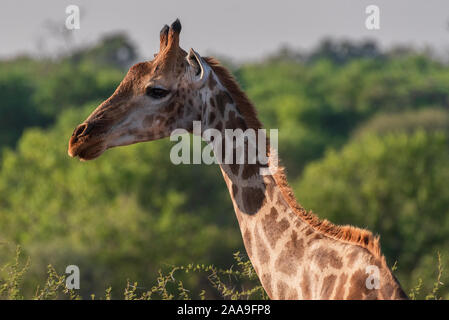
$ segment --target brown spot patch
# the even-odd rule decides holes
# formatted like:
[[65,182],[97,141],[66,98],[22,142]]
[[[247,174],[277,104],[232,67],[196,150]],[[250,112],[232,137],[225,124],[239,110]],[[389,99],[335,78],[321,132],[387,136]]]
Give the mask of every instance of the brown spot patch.
[[278,299],[283,300],[287,299],[286,298],[286,292],[288,287],[286,283],[282,281],[279,281],[277,284],[277,291]]
[[208,123],[211,124],[213,123],[216,117],[215,113],[211,111],[210,113],[209,111]]
[[355,248],[352,252],[348,254],[347,259],[347,267],[351,268],[356,260],[360,252],[359,248]]
[[327,275],[323,280],[323,285],[321,289],[321,299],[324,300],[328,300],[333,292],[337,277],[335,276],[337,275]]
[[345,298],[350,300],[373,299],[377,299],[379,290],[373,289],[368,289],[366,285],[366,280],[369,275],[363,270],[357,270],[352,276],[350,282],[349,291],[348,296]]
[[303,239],[298,239],[298,235],[297,235],[296,231],[292,231],[291,238],[286,244],[284,248],[276,261],[275,265],[278,270],[288,275],[292,275],[296,274],[297,270],[298,261],[303,257],[304,253],[304,246]]
[[[242,173],[242,178],[246,180],[247,179],[255,175],[258,175],[259,173],[259,165],[257,164],[245,164]],[[243,151],[245,152],[245,156],[247,155],[247,151]]]
[[338,254],[336,250],[325,248],[317,248],[312,254],[313,258],[316,262],[319,268],[323,270],[324,269],[329,266],[333,267],[334,268],[339,269],[343,266],[341,257],[338,257]]
[[278,299],[283,300],[293,300],[298,298],[296,290],[295,290],[287,285],[285,282],[281,281],[280,280],[277,284]]
[[277,222],[278,214],[277,210],[273,207],[270,212],[270,213],[265,215],[265,216],[262,220],[263,228],[269,243],[272,248],[274,248],[277,242],[285,231],[289,228],[290,224],[286,218],[284,218]]
[[258,232],[255,232],[255,241],[257,252],[257,254],[260,264],[263,264],[268,263],[270,258],[269,255],[267,248],[264,243]]
[[244,213],[249,214],[253,214],[257,213],[264,204],[265,202],[265,197],[264,192],[262,189],[262,187],[258,188],[250,187],[246,187],[242,188],[242,195],[243,209]]
[[215,108],[216,106],[215,101],[213,97],[210,98],[210,103],[211,107]]
[[234,164],[229,164],[229,166],[231,170],[231,171],[234,175],[238,175],[240,166],[239,164],[236,164],[232,163]]
[[238,186],[236,184],[232,184],[232,190],[233,198],[236,199],[237,199],[238,190]]
[[307,241],[307,245],[310,246],[313,242],[318,241],[323,239],[323,235],[321,235],[321,234],[317,232],[313,232],[313,234],[309,237]]
[[306,227],[305,236],[310,236],[313,232],[314,234],[314,230],[310,227],[308,227],[307,229]]
[[393,285],[391,283],[387,282],[380,284],[380,289],[381,293],[385,300],[386,299],[392,299],[392,297],[394,293],[395,289]]
[[173,103],[168,104],[164,109],[163,112],[170,113],[174,110],[175,106],[175,104]]
[[302,279],[300,283],[300,285],[302,293],[302,298],[306,300],[312,299],[311,298],[310,277],[310,275],[309,274],[306,270],[303,274]]
[[223,117],[225,113],[226,104],[227,105],[228,103],[232,103],[233,101],[229,94],[225,91],[220,91],[215,97],[217,106]]
[[188,132],[193,132],[193,122],[189,121],[186,126],[187,127],[185,127]]

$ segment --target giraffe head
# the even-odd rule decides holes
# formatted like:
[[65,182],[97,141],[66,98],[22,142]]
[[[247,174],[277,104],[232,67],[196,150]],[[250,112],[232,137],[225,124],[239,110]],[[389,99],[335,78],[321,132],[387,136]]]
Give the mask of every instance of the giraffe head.
[[205,61],[192,49],[188,53],[178,46],[181,23],[177,20],[169,27],[165,24],[160,33],[160,49],[152,61],[139,63],[130,68],[127,74],[111,97],[98,106],[84,122],[75,128],[69,142],[68,154],[73,157],[77,156],[82,160],[90,160],[99,156],[108,148],[132,144],[139,142],[155,140],[169,136],[174,129],[181,128],[191,132],[193,121],[200,120],[202,100],[200,89],[204,86],[211,70]]

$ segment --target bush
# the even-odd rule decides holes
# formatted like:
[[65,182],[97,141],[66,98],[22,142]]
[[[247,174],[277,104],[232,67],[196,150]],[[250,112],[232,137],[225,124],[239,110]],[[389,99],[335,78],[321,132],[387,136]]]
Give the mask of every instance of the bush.
[[[182,266],[168,268],[164,271],[160,270],[153,286],[148,289],[143,288],[136,282],[132,282],[128,280],[121,296],[114,294],[112,287],[107,287],[104,292],[104,296],[98,298],[108,300],[114,299],[137,300],[145,300],[158,299],[167,300],[178,299],[182,300],[216,298],[236,300],[241,299],[269,299],[260,283],[250,262],[246,256],[237,252],[233,256],[236,265],[224,270],[211,265],[198,265],[190,264]],[[0,299],[17,300],[27,299],[40,300],[65,299],[75,300],[83,299],[78,289],[68,289],[66,285],[66,275],[58,273],[52,265],[47,265],[47,277],[45,282],[38,284],[34,291],[34,295],[24,292],[22,285],[30,265],[30,258],[24,264],[20,247],[17,247],[15,257],[12,262],[6,264],[0,268]],[[192,295],[196,290],[187,289],[184,285],[182,277],[198,275],[207,280],[205,289],[201,289],[196,297]],[[96,299],[98,295],[90,294],[89,299]]]

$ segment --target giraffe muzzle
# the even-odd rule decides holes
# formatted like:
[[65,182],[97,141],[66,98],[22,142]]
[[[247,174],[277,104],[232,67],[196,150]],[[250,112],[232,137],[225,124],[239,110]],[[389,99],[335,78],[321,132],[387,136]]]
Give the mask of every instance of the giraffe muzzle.
[[72,157],[78,157],[82,160],[91,160],[101,155],[106,149],[104,142],[104,134],[98,131],[98,127],[95,122],[88,122],[80,125],[76,127],[69,141],[68,154]]

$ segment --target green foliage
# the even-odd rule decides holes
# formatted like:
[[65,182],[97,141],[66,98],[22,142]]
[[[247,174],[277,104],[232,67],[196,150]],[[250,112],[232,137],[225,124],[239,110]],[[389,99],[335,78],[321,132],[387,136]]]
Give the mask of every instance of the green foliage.
[[[232,266],[227,269],[221,269],[211,265],[196,265],[190,264],[183,266],[167,268],[165,272],[159,269],[159,275],[155,280],[156,284],[148,290],[137,283],[128,281],[123,291],[123,297],[116,297],[115,299],[121,298],[125,300],[149,300],[153,299],[166,300],[178,299],[187,300],[195,299],[216,298],[236,300],[241,299],[269,299],[260,283],[250,262],[247,257],[237,252],[233,254],[236,267]],[[65,275],[60,275],[52,265],[47,265],[47,277],[44,285],[36,287],[34,295],[28,296],[23,293],[23,281],[30,264],[29,258],[25,265],[20,261],[21,255],[21,248],[17,247],[14,262],[5,264],[0,270],[0,299],[15,300],[23,299],[44,300],[64,299],[75,300],[83,299],[77,289],[67,289]],[[207,287],[199,292],[198,297],[192,296],[192,290],[186,289],[181,279],[183,275],[190,275],[197,274],[208,280]],[[104,293],[104,300],[112,300],[112,287],[108,287]],[[96,294],[89,294],[91,300],[96,299]]]
[[381,53],[376,43],[371,41],[366,41],[359,43],[355,43],[348,41],[344,41],[338,42],[331,39],[324,39],[315,50],[307,59],[307,60],[312,62],[317,60],[324,59],[331,60],[335,64],[344,64],[353,60],[362,58],[381,59],[385,55]]
[[14,300],[18,300],[23,298],[20,293],[20,286],[24,275],[28,269],[29,265],[29,259],[25,265],[21,266],[20,257],[20,247],[17,247],[16,252],[15,259],[13,263],[4,265],[1,269],[1,274],[6,273],[6,277],[0,281],[0,297],[9,299]]
[[382,136],[391,133],[406,133],[411,134],[419,128],[428,132],[444,131],[447,135],[449,132],[449,112],[446,110],[438,108],[427,108],[415,111],[415,110],[396,113],[380,113],[374,116],[357,128],[352,135],[356,139],[366,134],[374,134]]
[[0,147],[5,145],[10,146],[14,145],[19,138],[26,127],[45,123],[45,117],[39,113],[35,104],[32,99],[35,90],[29,78],[19,73],[13,72],[5,73],[0,73],[0,96],[2,100],[0,110]]
[[87,63],[81,64],[74,64],[69,61],[63,61],[52,64],[49,68],[53,69],[51,76],[45,77],[45,81],[40,83],[35,90],[35,94],[32,97],[42,113],[53,119],[60,114],[60,112],[70,107],[83,105],[86,101],[101,100],[105,99],[112,94],[124,76],[124,72],[113,68],[106,68],[98,70],[91,64]]
[[[423,296],[422,298],[426,300],[442,300],[442,297],[439,296],[439,292],[442,287],[444,283],[440,281],[443,275],[443,269],[440,252],[439,254],[439,251],[437,255],[438,259],[438,269],[437,267],[438,272],[436,281],[434,282],[432,290],[426,295],[422,295]],[[421,292],[423,286],[423,282],[422,278],[419,278],[418,281],[417,285],[412,288],[409,294],[410,299],[415,300],[419,299],[421,295]]]

